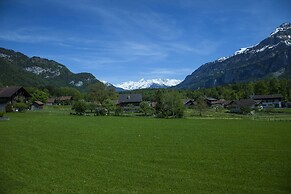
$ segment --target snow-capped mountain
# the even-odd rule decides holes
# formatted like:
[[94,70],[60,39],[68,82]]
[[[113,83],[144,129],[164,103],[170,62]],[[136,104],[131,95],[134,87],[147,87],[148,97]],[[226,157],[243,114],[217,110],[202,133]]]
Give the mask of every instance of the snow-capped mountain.
[[184,81],[177,85],[177,88],[189,88],[193,89],[216,86],[232,83],[247,82],[272,77],[291,78],[291,23],[284,23],[278,27],[265,39],[256,45],[240,49],[232,55],[228,57],[222,57],[212,62],[207,63],[201,66],[190,75],[188,75]]
[[171,79],[154,79],[148,80],[142,79],[136,82],[132,81],[126,82],[119,84],[116,85],[116,87],[123,88],[121,89],[128,90],[142,89],[149,88],[164,88],[168,87],[175,86],[181,82],[181,80]]

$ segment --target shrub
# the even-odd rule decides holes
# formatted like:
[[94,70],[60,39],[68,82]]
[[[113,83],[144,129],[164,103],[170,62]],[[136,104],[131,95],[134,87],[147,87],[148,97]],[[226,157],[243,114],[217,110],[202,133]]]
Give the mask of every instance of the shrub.
[[5,108],[6,112],[13,112],[13,107],[11,103],[8,103]]
[[3,117],[5,113],[6,112],[0,112],[0,117]]
[[115,116],[119,116],[123,114],[123,111],[121,107],[119,106],[117,106],[115,110]]
[[104,108],[100,107],[98,107],[97,109],[96,107],[95,114],[97,116],[103,116],[107,115],[108,110]]
[[72,109],[75,110],[76,114],[83,115],[85,112],[87,108],[86,103],[81,101],[76,101],[73,105]]
[[145,115],[145,116],[152,115],[153,115],[154,111],[154,109],[150,106],[148,102],[142,102],[140,103],[140,107],[139,111]]
[[17,103],[16,103],[14,107],[15,107],[15,110],[16,108],[19,112],[23,112],[28,108],[27,105],[23,102],[19,102]]

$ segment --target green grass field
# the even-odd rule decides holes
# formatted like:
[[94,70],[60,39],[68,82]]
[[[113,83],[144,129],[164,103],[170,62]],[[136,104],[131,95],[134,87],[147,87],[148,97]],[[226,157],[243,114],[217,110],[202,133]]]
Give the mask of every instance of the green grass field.
[[149,118],[73,116],[57,111],[48,111],[7,114],[9,121],[0,121],[0,193],[145,193],[291,193],[291,122],[280,122],[258,121],[243,119],[158,119]]

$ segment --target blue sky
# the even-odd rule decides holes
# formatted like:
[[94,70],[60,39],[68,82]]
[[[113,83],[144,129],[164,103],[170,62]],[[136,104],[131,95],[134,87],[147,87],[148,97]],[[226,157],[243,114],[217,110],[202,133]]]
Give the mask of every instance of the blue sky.
[[62,63],[75,73],[84,72],[90,72],[100,80],[105,80],[111,83],[116,84],[126,81],[137,81],[142,78],[149,79],[160,78],[183,79],[204,63],[212,61],[224,56],[229,56],[242,47],[246,47],[256,44],[268,36],[276,27],[285,22],[291,22],[291,0],[247,0],[243,1],[223,0],[218,1],[212,0],[0,0],[0,47],[11,49],[22,52],[29,56],[38,56]]

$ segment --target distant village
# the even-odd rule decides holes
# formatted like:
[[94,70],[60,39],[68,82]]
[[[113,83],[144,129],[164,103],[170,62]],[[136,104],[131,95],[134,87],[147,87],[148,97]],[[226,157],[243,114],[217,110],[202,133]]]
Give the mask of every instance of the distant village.
[[[273,94],[269,95],[252,95],[247,99],[233,100],[217,99],[212,97],[206,96],[201,97],[203,102],[196,99],[179,99],[179,103],[186,109],[193,109],[201,107],[223,108],[228,109],[230,113],[242,113],[271,108],[290,108],[290,102],[284,102],[282,94]],[[4,87],[0,88],[0,112],[15,112],[27,110],[40,110],[47,106],[63,106],[74,105],[75,101],[74,96],[58,96],[49,98],[45,101],[41,101],[40,99],[36,99],[32,101],[32,96],[22,85],[17,87]],[[143,97],[142,94],[134,93],[122,93],[118,94],[118,98],[114,100],[111,100],[111,106],[115,106],[115,109],[118,109],[123,112],[137,112],[141,110],[141,104],[152,110],[156,110],[159,102],[153,101],[143,101]],[[94,108],[95,110],[103,106],[98,102],[93,102],[98,106],[91,108],[91,112],[95,112]],[[87,108],[82,111],[85,113]],[[164,104],[168,103],[166,100]]]

